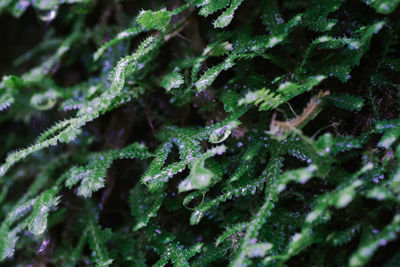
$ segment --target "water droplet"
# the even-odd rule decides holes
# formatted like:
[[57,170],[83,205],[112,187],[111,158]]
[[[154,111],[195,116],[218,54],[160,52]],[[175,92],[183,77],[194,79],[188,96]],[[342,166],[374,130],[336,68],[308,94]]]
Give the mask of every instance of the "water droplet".
[[38,16],[40,20],[47,22],[51,22],[56,16],[58,12],[58,7],[57,5],[54,9],[48,10],[42,10],[38,11]]
[[36,252],[38,253],[42,253],[48,246],[50,242],[50,238],[45,238],[47,239],[44,239],[38,251]]
[[198,210],[196,210],[193,214],[192,212],[191,221],[192,226],[193,224],[197,224],[200,221],[204,214],[202,214],[204,213]]

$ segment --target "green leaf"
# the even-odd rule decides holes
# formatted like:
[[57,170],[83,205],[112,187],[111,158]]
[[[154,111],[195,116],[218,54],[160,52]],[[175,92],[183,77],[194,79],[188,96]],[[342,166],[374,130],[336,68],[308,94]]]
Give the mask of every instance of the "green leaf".
[[88,219],[87,231],[88,237],[87,239],[89,244],[90,249],[93,251],[92,255],[96,264],[96,266],[103,267],[109,266],[113,263],[113,259],[109,257],[106,245],[107,240],[111,237],[111,229],[101,229],[101,228],[96,221],[96,216],[92,213],[89,214],[93,217]]
[[105,186],[106,173],[115,159],[131,159],[136,158],[145,159],[151,156],[144,144],[133,143],[120,150],[111,150],[90,155],[88,158],[89,163],[84,166],[73,166],[66,174],[67,178],[65,182],[65,185],[70,188],[79,183],[78,192],[78,196],[89,197],[93,194],[92,193],[97,191]]
[[122,31],[115,37],[109,41],[103,44],[93,55],[94,62],[95,61],[97,61],[109,48],[122,41],[127,39],[132,38],[144,31],[143,27],[139,26],[129,28],[123,31]]
[[363,0],[364,2],[374,8],[378,13],[385,14],[389,14],[393,12],[398,6],[400,4],[400,0]]
[[39,235],[43,233],[46,229],[47,225],[48,217],[50,209],[56,207],[61,197],[55,197],[55,190],[49,190],[42,193],[35,202],[35,203],[31,217],[29,221],[29,225],[28,227],[30,232],[31,232],[35,235]]
[[136,218],[136,224],[134,228],[134,232],[146,226],[151,218],[155,217],[162,204],[165,197],[166,193],[162,191],[153,193],[149,193],[146,189],[142,184],[137,184],[130,193],[129,202],[132,215]]
[[207,16],[212,14],[224,8],[229,4],[231,0],[206,0],[208,1],[203,1],[203,3],[201,8],[199,11],[199,15],[207,17]]
[[5,92],[7,93],[3,93],[0,97],[0,111],[6,110],[8,108],[13,104],[15,100],[11,93]]
[[240,121],[235,120],[224,126],[215,130],[210,134],[209,141],[210,143],[214,143],[214,144],[223,142],[224,141],[230,136],[231,132],[241,124]]
[[225,231],[218,237],[215,243],[215,246],[219,246],[222,243],[229,237],[233,235],[246,229],[248,225],[248,223],[239,223],[234,225],[226,227]]
[[328,236],[327,241],[332,243],[335,247],[338,247],[346,244],[350,242],[356,235],[359,231],[361,226],[357,225],[356,226],[348,228],[348,229],[340,231],[336,231],[332,233]]
[[229,25],[231,22],[234,16],[234,13],[236,10],[244,0],[231,0],[231,3],[229,7],[213,22],[214,28],[223,28]]
[[262,110],[268,110],[276,107],[280,105],[283,101],[282,100],[281,101],[282,97],[279,93],[273,92],[269,89],[264,88],[259,90],[248,92],[244,97],[239,100],[239,105],[250,104],[259,105],[259,109]]
[[280,14],[277,0],[270,0],[268,1],[262,1],[261,4],[261,18],[263,23],[267,28],[274,35],[280,32],[280,28],[284,21],[281,14]]
[[207,188],[210,184],[214,176],[213,172],[199,165],[201,164],[195,162],[195,166],[193,167],[192,168],[189,176],[179,184],[178,193],[179,191],[179,193],[196,189],[202,189]]
[[[373,24],[367,27],[362,27],[355,32],[355,38],[350,38],[346,37],[342,38],[335,38],[328,36],[321,36],[313,41],[307,51],[303,59],[303,61],[298,67],[298,72],[301,72],[309,74],[323,74],[327,76],[334,76],[344,83],[350,79],[351,77],[350,73],[353,68],[359,64],[362,57],[369,49],[371,40],[374,34],[378,33],[382,29],[386,22],[381,21]],[[316,61],[310,60],[315,52],[320,50],[323,49],[327,52],[331,52],[335,51],[335,53],[327,53],[323,59],[327,63],[321,66],[320,62],[321,58]],[[341,49],[338,52],[337,49]]]
[[165,9],[162,9],[157,11],[147,10],[141,10],[136,20],[141,25],[147,29],[149,29],[164,30],[168,25],[171,17],[171,13]]
[[247,104],[251,104],[260,105],[259,108],[261,110],[269,110],[275,108],[280,105],[288,101],[294,97],[303,93],[310,90],[327,78],[323,75],[319,75],[317,76],[311,76],[304,80],[299,83],[291,82],[285,82],[280,84],[276,92],[273,92],[269,89],[264,88],[256,91],[247,93],[239,102],[239,105]]
[[387,149],[397,140],[399,139],[400,135],[400,126],[399,128],[387,130],[382,137],[378,143],[379,148],[380,147],[383,147]]
[[47,110],[52,108],[55,106],[57,98],[58,98],[59,94],[50,88],[49,90],[43,93],[33,95],[30,101],[31,106],[39,110]]
[[359,97],[346,94],[333,94],[327,97],[332,101],[332,103],[335,105],[341,108],[346,109],[351,111],[355,110],[360,111],[364,105],[364,99]]
[[388,120],[383,120],[376,123],[375,129],[380,133],[384,132],[384,131],[392,129],[396,129],[400,127],[400,118],[396,118],[398,119]]
[[247,257],[261,257],[265,256],[266,252],[272,248],[272,244],[266,242],[262,243],[257,243],[257,237],[262,227],[266,222],[267,217],[270,215],[270,211],[274,206],[271,200],[271,195],[266,197],[266,198],[264,203],[257,212],[252,218],[248,225],[244,236],[241,242],[238,252],[235,257],[235,258],[231,264],[232,267],[237,267],[246,265],[250,263]]
[[232,44],[228,42],[221,42],[223,43],[218,43],[212,48],[210,52],[209,51],[210,56],[222,56],[228,53],[233,50]]
[[214,156],[215,155],[221,155],[226,151],[226,147],[224,145],[216,147],[209,150],[199,157],[199,159],[192,162],[191,171],[188,177],[182,181],[179,185],[178,192],[182,192],[189,191],[195,189],[201,190],[207,188],[211,184],[212,180],[215,175],[212,171],[204,167],[204,163],[206,159]]
[[396,239],[397,235],[400,231],[400,215],[396,214],[391,223],[385,226],[380,233],[375,236],[371,238],[373,240],[368,240],[368,242],[362,242],[357,249],[351,256],[347,266],[354,267],[364,266],[373,255],[374,252],[381,246],[385,246],[389,242]]
[[224,110],[227,112],[231,112],[235,110],[238,106],[239,99],[239,95],[236,92],[232,91],[226,91],[228,92],[224,92],[222,96],[221,95],[220,100],[224,105]]
[[308,167],[286,172],[283,174],[277,187],[278,192],[280,192],[286,189],[286,185],[290,182],[292,181],[297,182],[302,184],[306,183],[309,179],[313,177],[314,173],[317,169],[317,165],[310,165]]
[[112,162],[109,157],[102,159],[96,160],[92,163],[87,166],[83,167],[75,167],[71,168],[68,175],[68,179],[66,180],[65,185],[70,188],[79,182],[82,184],[78,188],[78,195],[85,197],[91,197],[92,193],[104,187],[105,183],[105,179],[106,173]]
[[164,77],[160,85],[162,87],[169,91],[173,88],[179,88],[184,82],[184,78],[181,74],[176,72],[173,72],[165,76]]
[[235,64],[234,59],[228,56],[223,62],[218,65],[212,67],[207,70],[198,80],[195,84],[196,87],[199,92],[204,90],[208,88],[214,81],[217,77],[223,70],[227,70],[234,66]]
[[340,8],[344,1],[340,0],[318,0],[313,2],[303,15],[302,18],[303,23],[310,29],[315,31],[322,32],[331,30],[336,24],[337,20],[335,19],[329,19],[327,18],[330,13],[334,12]]
[[8,231],[8,228],[7,230],[2,227],[1,229],[0,227],[0,260],[4,260],[6,258],[10,257],[14,254],[16,242],[18,241],[17,231]]

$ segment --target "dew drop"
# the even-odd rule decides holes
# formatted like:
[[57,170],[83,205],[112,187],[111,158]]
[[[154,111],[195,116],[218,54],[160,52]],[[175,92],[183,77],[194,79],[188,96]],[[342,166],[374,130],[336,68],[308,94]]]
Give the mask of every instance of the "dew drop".
[[57,5],[54,9],[48,10],[42,10],[38,11],[38,16],[40,20],[47,22],[51,22],[56,16],[58,12],[58,7]]
[[47,239],[44,239],[38,251],[36,252],[38,253],[42,253],[48,246],[50,242],[50,238],[45,238]]

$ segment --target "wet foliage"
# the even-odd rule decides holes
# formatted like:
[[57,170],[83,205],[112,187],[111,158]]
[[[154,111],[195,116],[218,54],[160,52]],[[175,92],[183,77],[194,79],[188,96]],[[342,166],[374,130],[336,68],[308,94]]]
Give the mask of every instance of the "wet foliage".
[[87,0],[0,0],[1,41],[0,126],[0,258],[2,266],[366,266],[400,266],[399,244],[400,220],[400,50],[400,1],[394,0],[173,0],[169,1]]

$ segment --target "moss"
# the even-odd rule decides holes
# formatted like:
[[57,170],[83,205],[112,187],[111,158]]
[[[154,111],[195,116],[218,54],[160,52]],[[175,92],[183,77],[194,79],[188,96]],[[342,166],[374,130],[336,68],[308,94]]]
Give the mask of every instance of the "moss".
[[[399,1],[285,0],[242,0],[110,1],[74,0],[30,1],[2,0],[0,4],[0,21],[9,20],[12,25],[4,34],[17,37],[0,41],[2,78],[0,88],[0,259],[3,265],[89,266],[217,266],[221,265],[240,266],[398,266],[400,184],[399,53]],[[24,38],[26,32],[36,32],[41,42],[35,46]]]

